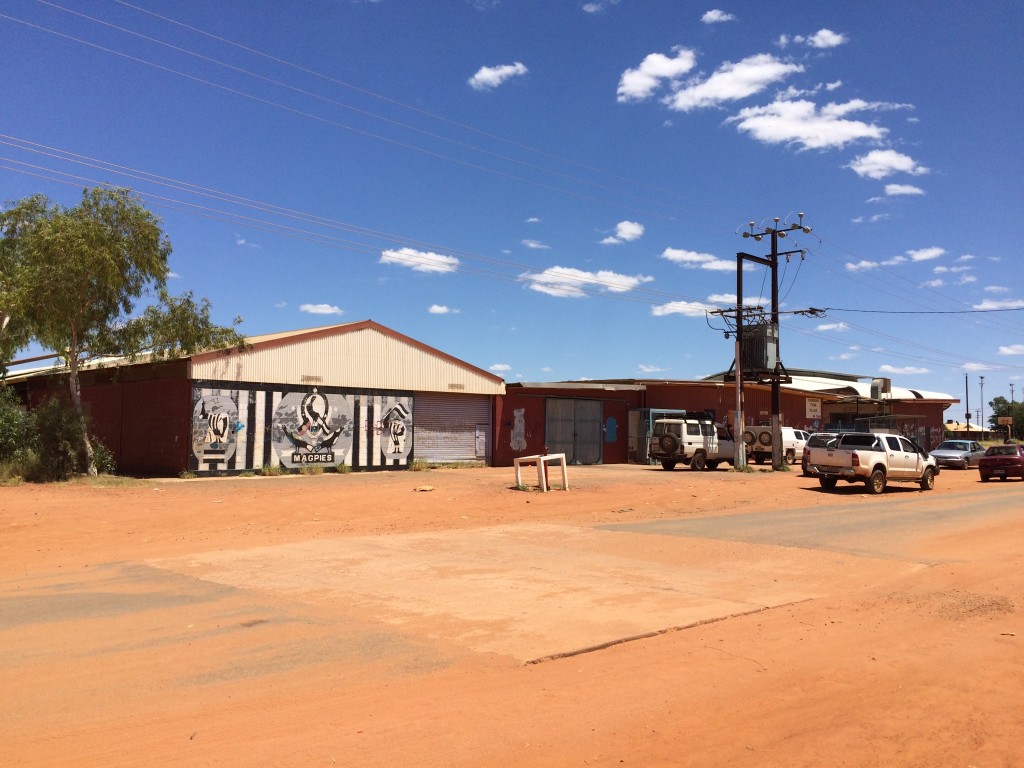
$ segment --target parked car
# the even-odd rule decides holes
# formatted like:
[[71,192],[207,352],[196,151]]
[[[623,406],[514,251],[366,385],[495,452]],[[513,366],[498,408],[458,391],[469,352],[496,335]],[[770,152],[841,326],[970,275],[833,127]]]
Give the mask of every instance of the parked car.
[[939,466],[966,469],[972,466],[977,466],[986,449],[979,442],[966,440],[945,440],[930,452],[936,459]]
[[[768,426],[752,426],[743,430],[742,437],[746,446],[748,462],[752,458],[757,464],[761,464],[772,459],[772,428]],[[802,455],[809,432],[781,425],[780,430],[782,442],[781,454],[785,462],[789,464],[795,464],[798,456]]]
[[822,447],[826,446],[837,438],[839,433],[831,432],[820,432],[811,434],[806,441],[802,453],[802,474],[805,476],[809,475],[807,459],[808,455],[808,449],[814,447]]
[[990,446],[981,458],[978,465],[981,481],[986,482],[993,477],[998,477],[1004,481],[1009,477],[1017,477],[1024,480],[1024,446],[1015,443]]

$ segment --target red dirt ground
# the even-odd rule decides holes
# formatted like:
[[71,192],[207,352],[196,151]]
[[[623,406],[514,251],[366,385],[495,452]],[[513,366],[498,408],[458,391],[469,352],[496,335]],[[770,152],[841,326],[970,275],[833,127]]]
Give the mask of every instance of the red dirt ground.
[[[138,483],[107,487],[80,483],[0,488],[0,761],[7,765],[436,766],[1024,766],[1024,631],[1019,614],[1024,588],[1024,482],[980,484],[976,472],[943,471],[930,494],[898,485],[879,498],[852,487],[830,495],[796,472],[673,472],[634,466],[569,467],[570,492],[515,491],[511,468]],[[716,523],[750,512],[729,535],[653,535],[630,524]],[[785,546],[757,538],[770,521],[781,521],[801,541]],[[865,515],[878,524],[864,531],[849,527]]]

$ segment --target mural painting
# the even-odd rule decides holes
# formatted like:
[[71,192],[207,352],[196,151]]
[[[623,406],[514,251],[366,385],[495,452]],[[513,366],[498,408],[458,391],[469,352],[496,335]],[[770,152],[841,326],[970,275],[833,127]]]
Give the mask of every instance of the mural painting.
[[348,396],[343,394],[324,394],[315,389],[306,393],[289,393],[282,397],[274,413],[272,442],[282,465],[293,467],[311,464],[323,464],[334,465],[346,462],[352,446],[353,420],[353,408]]
[[201,381],[193,387],[192,454],[190,469],[202,472],[251,471],[277,465],[291,470],[311,465],[336,466],[343,464],[359,469],[399,469],[408,467],[414,451],[413,398],[411,394],[376,393],[328,387],[295,390],[277,385],[232,385],[239,389],[228,389],[228,382]]
[[193,408],[192,427],[192,450],[201,468],[213,469],[230,461],[236,451],[237,435],[240,426],[236,401],[238,392],[202,390]]

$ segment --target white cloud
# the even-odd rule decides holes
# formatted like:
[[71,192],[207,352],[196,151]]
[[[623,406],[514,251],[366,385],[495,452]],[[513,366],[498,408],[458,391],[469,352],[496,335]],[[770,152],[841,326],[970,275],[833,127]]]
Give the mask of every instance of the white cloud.
[[984,299],[981,303],[972,305],[972,308],[976,310],[1001,310],[1024,309],[1024,300],[1018,299],[1014,300],[1012,299],[1002,300]]
[[531,239],[525,239],[521,241],[522,245],[529,249],[537,249],[544,250],[552,248],[543,242]]
[[[712,294],[708,296],[708,301],[718,304],[735,306],[737,297],[736,294]],[[746,303],[750,303],[750,298],[746,297]]]
[[672,48],[674,54],[672,58],[660,53],[653,53],[646,56],[638,68],[626,70],[621,76],[617,91],[618,102],[642,101],[650,97],[666,80],[672,83],[677,82],[678,78],[692,70],[696,63],[695,51],[680,47]]
[[461,310],[453,308],[450,308],[444,305],[433,304],[428,309],[428,313],[433,314],[458,314]]
[[967,254],[963,254],[956,259],[960,262],[972,261],[976,259],[975,255]]
[[879,367],[879,372],[882,373],[897,375],[914,375],[930,373],[930,369],[911,366],[903,367],[896,367],[889,365],[883,365]]
[[181,275],[178,273],[174,271],[170,271],[167,275],[168,279],[180,279]]
[[1024,344],[1013,344],[1015,345],[1004,346],[1000,346],[997,353],[1000,355],[1024,355]]
[[961,370],[972,372],[994,370],[991,366],[981,363],[972,363],[967,363],[961,366]]
[[343,310],[336,306],[327,304],[303,304],[298,308],[301,312],[320,315],[339,315],[343,314]]
[[704,317],[707,311],[716,310],[716,306],[699,302],[678,301],[652,307],[652,315],[657,316],[665,316],[673,314],[680,314],[689,317]]
[[619,244],[625,242],[631,242],[640,238],[644,234],[645,226],[637,222],[625,221],[617,223],[616,230],[616,234],[605,238],[599,242],[604,245]]
[[973,275],[962,275],[957,284],[959,285],[963,285],[977,282],[978,278]]
[[874,179],[881,179],[896,173],[906,173],[912,175],[920,175],[927,174],[930,169],[920,165],[910,157],[893,150],[875,150],[856,158],[847,167],[853,170],[859,176]]
[[844,34],[835,32],[825,27],[812,35],[796,35],[792,36],[785,34],[780,35],[775,44],[783,49],[791,43],[802,45],[818,49],[824,49],[833,48],[846,43],[848,39]]
[[538,223],[542,220],[538,217],[530,217],[525,220],[526,223]]
[[511,370],[511,366],[507,364],[503,363],[497,363],[489,366],[489,370],[496,372],[506,372]]
[[810,100],[794,100],[778,99],[771,104],[745,108],[726,121],[736,123],[739,131],[748,133],[753,139],[769,144],[790,143],[798,145],[803,150],[841,148],[852,142],[864,140],[878,141],[888,133],[887,129],[873,123],[847,118],[852,112],[875,111],[902,108],[906,106],[882,102],[868,102],[857,99],[840,104],[829,103],[819,108]]
[[666,248],[660,257],[670,261],[688,269],[701,269],[715,271],[726,271],[735,270],[736,265],[733,261],[720,259],[711,254],[672,248]]
[[406,267],[418,272],[441,273],[455,272],[460,262],[456,257],[437,254],[432,252],[423,252],[407,247],[397,250],[384,250],[378,263],[385,264],[394,264]]
[[837,323],[831,323],[819,324],[816,328],[817,331],[829,331],[844,332],[850,329],[846,322],[839,322]]
[[259,249],[263,247],[255,243],[250,242],[240,235],[236,233],[235,235],[236,241],[236,245],[243,247],[247,247],[252,248]]
[[876,262],[868,260],[862,260],[858,262],[847,262],[844,267],[849,271],[856,272],[872,270],[878,268],[880,265]]
[[783,80],[791,74],[805,71],[802,65],[783,61],[770,54],[756,54],[736,63],[724,61],[712,75],[702,81],[692,81],[663,100],[673,110],[685,112],[700,108],[712,107],[726,102],[739,100],[763,91],[771,84]]
[[736,15],[717,9],[712,9],[703,14],[701,21],[705,24],[711,24],[727,22],[736,20]]
[[582,11],[593,14],[603,12],[608,7],[619,4],[619,0],[601,0],[599,1],[585,3],[582,7]]
[[540,369],[542,371],[540,372],[548,373],[553,372],[553,368],[549,366],[545,366]]
[[852,359],[856,356],[852,353],[848,352],[845,352],[838,355],[833,356],[829,356],[829,360],[836,360],[843,361]]
[[469,86],[478,91],[490,90],[497,87],[512,77],[522,76],[528,73],[527,67],[520,62],[516,62],[510,65],[503,65],[492,67],[482,67],[468,80]]
[[935,259],[946,253],[945,249],[938,247],[928,247],[930,248],[906,250],[906,253],[912,261],[917,262]]
[[841,87],[842,87],[843,83],[840,79],[836,81],[830,82],[825,84],[826,91],[832,91],[836,90]]
[[826,49],[836,47],[847,42],[847,37],[843,34],[834,32],[826,28],[823,28],[805,40],[808,46],[819,49]]
[[530,289],[560,298],[583,298],[589,295],[588,289],[596,289],[601,292],[624,293],[633,290],[641,284],[653,281],[653,277],[640,275],[632,276],[623,275],[610,271],[587,272],[573,268],[555,266],[538,273],[524,273],[519,277],[528,282]]
[[273,305],[275,308],[282,309],[287,307],[288,306],[287,302],[278,302]]
[[937,288],[941,287],[945,285],[945,281],[941,278],[937,278],[932,280],[924,282],[921,287],[933,288]]
[[887,196],[914,195],[923,195],[926,193],[920,188],[912,185],[902,184],[887,184],[885,187],[885,192]]
[[653,373],[662,372],[666,370],[666,369],[652,365],[639,364],[638,369],[643,373]]
[[983,290],[990,293],[1007,293],[1011,290],[1005,286],[992,285],[988,285],[990,286],[985,286]]

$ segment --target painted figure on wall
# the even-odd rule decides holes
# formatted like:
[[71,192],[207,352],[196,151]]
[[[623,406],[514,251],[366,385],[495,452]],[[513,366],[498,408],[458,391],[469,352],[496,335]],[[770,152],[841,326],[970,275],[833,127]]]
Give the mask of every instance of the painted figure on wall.
[[282,464],[291,467],[313,464],[334,464],[344,463],[351,449],[353,428],[352,405],[348,396],[339,394],[323,394],[314,388],[310,393],[288,393],[282,397],[274,414],[272,433],[273,444]]
[[411,449],[408,439],[411,422],[411,415],[404,403],[400,402],[384,403],[385,410],[381,419],[382,431],[381,452],[387,460],[407,458]]
[[201,466],[226,462],[232,457],[236,449],[238,427],[238,411],[234,396],[222,394],[201,394],[194,407],[192,422],[192,450]]
[[510,446],[513,452],[525,451],[527,447],[525,424],[525,408],[519,408],[513,410],[514,419],[511,434]]

